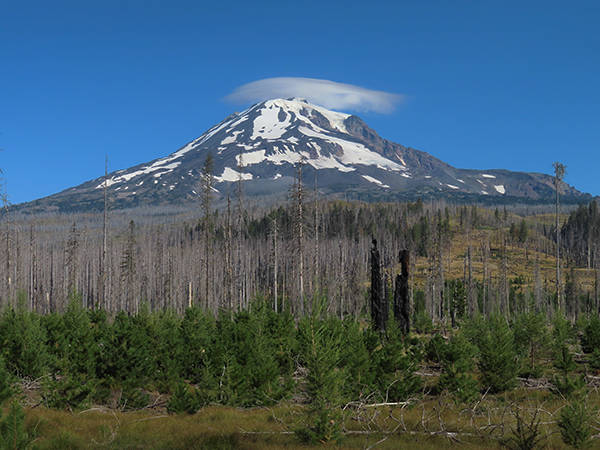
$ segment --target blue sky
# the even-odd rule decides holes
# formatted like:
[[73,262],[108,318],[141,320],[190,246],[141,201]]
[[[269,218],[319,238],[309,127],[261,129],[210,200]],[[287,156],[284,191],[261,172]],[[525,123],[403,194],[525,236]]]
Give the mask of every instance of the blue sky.
[[13,204],[49,195],[102,175],[107,156],[109,172],[167,156],[233,112],[248,107],[224,99],[244,84],[272,77],[298,77],[329,80],[402,96],[392,112],[358,111],[358,115],[384,138],[427,152],[459,168],[498,169],[551,173],[554,160],[567,165],[566,181],[582,191],[600,196],[600,4],[597,0],[547,1],[480,0],[316,1],[252,1],[2,0],[0,7],[0,149],[0,165]]

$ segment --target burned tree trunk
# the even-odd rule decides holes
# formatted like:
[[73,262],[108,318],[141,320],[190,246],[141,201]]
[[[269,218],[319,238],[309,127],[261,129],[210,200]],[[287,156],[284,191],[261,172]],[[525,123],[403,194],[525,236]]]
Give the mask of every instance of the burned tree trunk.
[[396,279],[394,299],[394,316],[399,325],[399,327],[403,334],[407,334],[410,330],[410,312],[409,289],[409,277],[410,255],[408,250],[402,250],[399,255],[401,266],[401,274],[397,275]]
[[388,317],[388,304],[384,294],[382,277],[380,267],[380,254],[377,248],[377,239],[372,239],[371,260],[371,316],[374,327],[381,332],[385,332],[385,328]]

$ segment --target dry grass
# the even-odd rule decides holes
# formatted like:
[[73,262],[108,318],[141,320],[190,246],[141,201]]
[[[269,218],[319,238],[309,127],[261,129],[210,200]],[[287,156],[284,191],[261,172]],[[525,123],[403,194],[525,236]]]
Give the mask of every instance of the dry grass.
[[[470,243],[472,272],[474,279],[482,281],[484,276],[483,247],[485,243],[489,243],[490,250],[488,262],[488,276],[496,283],[500,276],[500,266],[504,249],[503,237],[507,237],[509,233],[509,227],[497,229],[486,227],[466,231],[453,221],[452,225],[453,237],[443,256],[444,275],[445,279],[462,279],[465,274],[465,259]],[[529,230],[528,240],[526,245],[506,239],[506,246],[508,266],[508,277],[512,279],[519,277],[526,282],[520,287],[523,291],[527,289],[534,290],[535,276],[535,264],[539,264],[540,276],[543,288],[549,292],[555,292],[556,268],[556,259],[554,255],[543,252],[541,249],[553,249],[555,245],[544,236],[534,230]],[[575,268],[575,275],[583,291],[594,292],[594,271],[586,268]],[[414,278],[415,288],[423,288],[430,265],[426,257],[418,257],[415,266]],[[527,217],[527,223],[545,224],[552,227],[556,216],[547,214]],[[563,282],[567,269],[563,260],[562,264]],[[521,217],[516,216],[509,218],[516,223],[520,223]],[[481,209],[479,214],[492,213]],[[562,221],[566,220],[567,216],[563,216]]]
[[[306,449],[306,445],[299,443],[293,433],[294,426],[298,425],[302,410],[299,406],[281,405],[273,409],[261,408],[246,410],[223,407],[207,407],[195,415],[166,415],[148,411],[142,411],[125,413],[107,410],[91,410],[75,413],[38,408],[27,410],[27,422],[36,427],[39,435],[36,445],[39,449],[171,449]],[[515,414],[516,408],[527,421],[535,413],[540,420],[540,429],[548,445],[547,449],[557,450],[568,448],[560,441],[556,421],[560,410],[565,402],[546,391],[522,388],[499,396],[484,396],[472,405],[456,405],[449,396],[424,396],[407,405],[369,407],[361,405],[343,410],[344,440],[335,447],[342,449],[361,449],[374,448],[382,450],[404,448],[415,450],[454,448],[484,449],[500,448],[500,439],[508,437],[516,423]],[[598,393],[592,390],[589,400],[598,405]]]

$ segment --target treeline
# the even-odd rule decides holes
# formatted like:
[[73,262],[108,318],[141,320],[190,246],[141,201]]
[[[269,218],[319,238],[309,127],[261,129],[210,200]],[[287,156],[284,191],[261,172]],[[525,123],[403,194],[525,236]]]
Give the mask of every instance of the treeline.
[[597,268],[600,255],[599,251],[600,239],[600,213],[596,199],[588,205],[580,205],[578,209],[572,212],[561,231],[561,238],[568,253],[568,257],[572,259],[577,265],[589,268]]
[[406,248],[424,249],[431,231],[423,217],[431,207],[422,203],[372,205],[361,203],[314,202],[302,204],[301,215],[292,203],[272,210],[263,208],[237,210],[233,206],[224,211],[212,211],[208,220],[198,210],[197,219],[168,225],[139,225],[133,209],[129,220],[119,227],[109,226],[104,234],[101,216],[75,216],[66,226],[64,216],[24,216],[3,224],[3,244],[0,249],[4,264],[0,264],[0,301],[4,307],[15,306],[20,302],[29,309],[42,313],[64,311],[69,293],[73,291],[81,293],[83,307],[104,309],[113,314],[121,310],[135,313],[143,302],[153,310],[171,308],[181,313],[192,304],[215,312],[226,307],[236,311],[248,307],[253,296],[260,293],[268,297],[277,310],[288,309],[294,313],[310,311],[311,305],[304,302],[318,293],[326,293],[329,300],[329,313],[357,316],[365,310],[371,238],[376,234],[382,245],[383,264],[393,265],[399,250]]
[[[312,298],[326,296],[328,313],[341,318],[365,314],[368,310],[371,239],[379,241],[384,288],[389,290],[399,270],[399,253],[405,249],[410,253],[409,288],[411,310],[426,312],[433,320],[449,319],[456,309],[464,309],[471,317],[478,311],[487,316],[495,311],[510,313],[526,310],[532,304],[537,311],[561,308],[572,318],[598,308],[599,290],[581,287],[573,271],[564,270],[563,291],[557,292],[550,276],[541,274],[539,255],[555,255],[555,246],[550,225],[509,213],[505,208],[492,210],[438,203],[373,204],[338,201],[314,201],[299,204],[292,202],[272,209],[246,206],[234,200],[224,209],[183,217],[164,224],[148,221],[147,212],[136,216],[136,210],[109,214],[106,226],[99,215],[64,216],[22,215],[3,222],[0,253],[0,301],[2,308],[21,307],[42,314],[65,311],[70,294],[78,295],[84,308],[106,310],[111,316],[122,310],[135,315],[143,303],[152,311],[172,310],[180,314],[193,305],[216,314],[223,309],[234,311],[248,309],[255,295],[263,295],[275,311],[287,310],[298,318],[312,311]],[[596,236],[589,231],[584,241],[569,223],[563,229],[566,261],[580,263],[575,254],[587,254],[589,267],[597,269]],[[510,249],[521,248],[530,260],[525,278],[511,274]],[[446,279],[460,280],[460,288],[448,285]],[[456,246],[466,249],[457,255]],[[584,242],[585,249],[575,250]]]

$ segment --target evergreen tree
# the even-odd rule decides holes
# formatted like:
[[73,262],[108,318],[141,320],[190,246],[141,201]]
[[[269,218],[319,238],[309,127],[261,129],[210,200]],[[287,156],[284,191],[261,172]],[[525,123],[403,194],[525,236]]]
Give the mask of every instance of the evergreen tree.
[[528,227],[525,219],[523,218],[519,227],[518,234],[518,239],[520,243],[524,244],[527,242],[528,236]]
[[11,402],[8,414],[2,417],[0,410],[0,450],[24,450],[30,447],[35,439],[35,431],[27,427],[25,423],[25,414],[18,400],[15,399]]
[[181,331],[182,351],[179,355],[178,365],[182,378],[196,384],[207,377],[207,371],[212,374],[212,355],[215,345],[215,339],[217,339],[214,319],[202,312],[200,308],[193,306],[185,310],[185,314],[181,322]]
[[10,377],[1,357],[0,359],[0,450],[7,450],[11,449],[20,450],[24,450],[30,447],[35,438],[35,431],[25,425],[25,414],[21,406],[18,398],[14,398],[10,403],[8,414],[4,415],[4,404],[13,396],[14,392],[10,384]]
[[480,353],[478,365],[481,373],[480,381],[484,389],[488,389],[492,393],[497,393],[506,391],[515,387],[517,382],[516,378],[519,367],[515,346],[513,333],[503,318],[496,316],[492,316],[488,321],[489,328],[482,337],[479,347]]
[[39,378],[46,373],[49,361],[46,344],[46,334],[39,317],[35,312],[28,312],[23,309],[18,310],[8,309],[2,315],[0,322],[0,334],[2,338],[0,342],[0,351],[3,356],[9,371],[15,372],[21,377]]
[[151,314],[149,330],[155,355],[156,372],[155,381],[158,389],[162,392],[170,392],[180,380],[182,376],[182,371],[179,363],[181,359],[181,354],[185,351],[181,331],[181,320],[171,309],[158,314]]
[[516,347],[519,354],[524,354],[522,376],[538,378],[542,375],[541,371],[541,367],[536,365],[536,363],[548,340],[545,319],[545,315],[541,313],[530,312],[520,314],[516,319],[514,326],[514,338]]
[[476,399],[479,395],[477,382],[468,372],[472,370],[474,364],[473,359],[476,353],[476,348],[466,340],[462,334],[457,334],[445,345],[441,348],[441,361],[443,366],[442,373],[438,381],[438,387],[440,391],[446,390],[451,394],[460,402],[467,403]]
[[317,442],[334,442],[340,439],[341,435],[340,412],[340,389],[344,382],[345,372],[339,368],[341,333],[340,322],[336,320],[330,321],[324,319],[321,314],[323,309],[321,304],[312,314],[301,319],[298,325],[298,335],[302,361],[307,370],[305,392],[308,399],[308,415],[307,426],[296,431],[298,436],[302,441]]
[[380,391],[387,401],[403,401],[420,392],[421,388],[421,379],[413,373],[416,371],[417,364],[421,361],[422,357],[421,351],[415,346],[411,346],[409,338],[402,338],[396,321],[391,319],[388,323],[388,327],[386,335],[386,339],[377,353],[378,366],[376,378]]
[[589,322],[585,328],[584,333],[581,339],[581,347],[584,353],[593,353],[595,349],[600,348],[600,318],[597,314],[593,314],[590,318]]
[[266,307],[264,298],[256,298],[253,304],[252,312],[244,311],[237,313],[234,319],[235,338],[231,351],[235,358],[237,364],[233,373],[235,389],[240,397],[241,406],[270,405],[280,400],[285,394],[280,378],[280,372],[276,354],[277,348],[275,336],[271,334],[272,329],[267,328],[267,318],[269,311]]
[[[369,349],[367,342],[370,338],[369,333],[380,333],[370,328],[361,331],[360,323],[353,319],[348,319],[343,322],[343,330],[341,344],[341,351],[340,362],[341,366],[345,368],[347,375],[346,384],[343,386],[344,392],[349,399],[355,400],[361,397],[366,397],[374,388],[375,375],[374,370],[374,362],[372,356],[375,353]],[[379,338],[375,337],[378,343]]]

